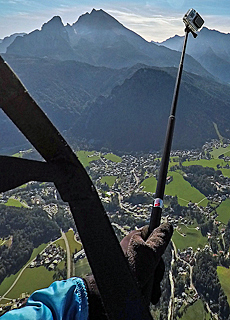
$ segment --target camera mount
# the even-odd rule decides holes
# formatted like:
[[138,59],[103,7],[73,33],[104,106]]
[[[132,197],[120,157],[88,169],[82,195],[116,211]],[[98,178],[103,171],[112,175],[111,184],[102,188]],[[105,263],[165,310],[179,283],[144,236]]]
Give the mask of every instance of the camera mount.
[[168,120],[168,124],[167,128],[164,148],[161,163],[154,201],[150,220],[149,227],[149,234],[157,227],[160,225],[161,216],[163,204],[163,200],[168,169],[172,142],[175,123],[175,117],[178,98],[183,68],[183,64],[184,60],[186,46],[189,32],[193,34],[194,38],[198,37],[196,33],[202,26],[204,21],[198,13],[194,9],[190,9],[183,18],[183,20],[186,26],[185,31],[185,35],[181,58],[176,80],[173,98],[171,108],[171,112]]
[[192,8],[193,9],[189,9],[186,14],[185,14],[183,18],[183,22],[184,22],[186,27],[185,30],[185,31],[187,30],[192,33],[194,38],[198,37],[196,32],[201,28],[204,23],[204,21],[197,11]]

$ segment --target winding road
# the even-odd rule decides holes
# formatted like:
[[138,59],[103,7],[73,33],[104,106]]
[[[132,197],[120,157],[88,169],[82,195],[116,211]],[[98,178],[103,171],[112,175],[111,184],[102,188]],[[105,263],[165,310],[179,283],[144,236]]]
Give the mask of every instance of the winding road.
[[64,239],[64,240],[66,248],[67,258],[67,279],[70,278],[71,274],[71,257],[69,243],[65,234],[61,229],[62,238]]
[[[71,257],[69,245],[67,238],[64,232],[62,230],[61,232],[63,240],[64,238],[66,248],[67,256],[67,278],[70,278],[71,274]],[[16,284],[20,278],[22,274],[25,270],[31,263],[33,261],[37,258],[36,257],[32,260],[31,260],[22,268],[17,277],[9,288],[0,298],[0,303],[3,299],[7,299],[6,297],[8,294],[13,288]],[[48,244],[49,245],[55,242],[56,242],[56,240]],[[46,248],[45,248],[39,253],[41,254]]]

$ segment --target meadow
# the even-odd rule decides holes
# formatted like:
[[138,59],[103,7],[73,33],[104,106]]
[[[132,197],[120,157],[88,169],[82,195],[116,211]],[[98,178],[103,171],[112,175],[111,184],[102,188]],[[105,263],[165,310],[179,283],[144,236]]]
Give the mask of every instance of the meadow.
[[26,268],[24,272],[22,274],[17,283],[8,294],[7,297],[11,299],[16,298],[18,298],[23,292],[31,294],[34,291],[41,288],[48,287],[53,281],[53,276],[54,272],[52,271],[48,271],[45,267],[41,266],[42,267],[34,268]]
[[217,220],[225,224],[227,224],[230,219],[230,199],[225,199],[227,200],[223,201],[217,209],[216,212],[217,210],[218,215],[216,219]]
[[217,272],[222,289],[223,287],[224,292],[227,297],[228,302],[230,305],[230,269],[224,268],[226,267],[218,266],[217,268]]
[[[0,296],[1,296],[8,290],[15,280],[19,274],[21,270],[20,270],[14,275],[12,275],[4,279],[0,286]],[[39,247],[34,249],[32,253],[30,258],[27,263],[28,263],[34,259],[37,255],[39,253],[48,245],[46,244],[41,244]],[[24,292],[21,287],[21,289],[19,289],[19,291]]]
[[[191,186],[189,182],[187,182],[179,172],[173,171],[169,171],[168,176],[173,176],[173,181],[168,184],[165,189],[165,194],[178,197],[178,203],[183,206],[187,206],[187,204],[191,201],[194,203],[198,203],[199,205],[206,206],[208,202],[205,196],[201,193],[195,188]],[[155,193],[156,189],[157,182],[155,177],[151,177],[144,180],[141,185],[142,186],[144,187],[143,191]]]
[[23,207],[27,208],[28,206],[26,202],[25,201],[21,201],[18,199],[16,199],[12,197],[11,198],[10,197],[6,203],[4,203],[4,205],[9,206],[17,207],[21,208],[19,207]]
[[177,249],[184,250],[189,247],[192,247],[195,252],[199,246],[199,248],[203,248],[207,243],[208,242],[207,238],[202,236],[201,231],[196,229],[197,228],[189,228],[183,224],[180,224],[174,231],[172,239],[177,248]]
[[66,234],[67,239],[69,244],[71,256],[76,252],[74,251],[80,251],[82,249],[82,245],[81,242],[75,240],[75,238],[74,233],[72,229],[70,229]]
[[101,157],[94,155],[95,153],[95,151],[86,151],[82,150],[77,152],[77,156],[79,160],[85,168],[86,167],[90,165],[88,164],[92,161],[97,160]]
[[[197,300],[193,305],[189,307],[180,319],[182,320],[190,320],[199,319],[206,320],[210,320],[212,319],[210,314],[205,311],[204,306],[202,300]],[[179,320],[179,318],[177,318],[178,320]]]
[[[183,166],[200,165],[204,167],[208,167],[216,169],[214,170],[220,170],[224,176],[229,177],[230,177],[230,169],[224,168],[223,167],[230,163],[223,161],[225,160],[219,159],[209,159],[211,160],[203,159],[199,159],[201,160],[186,161],[182,163]],[[222,167],[219,169],[217,168],[217,165],[219,165]]]
[[112,187],[115,182],[117,178],[116,176],[103,176],[100,181],[101,181],[102,184],[105,183],[110,187]]
[[75,276],[79,277],[83,277],[87,274],[90,274],[92,272],[88,262],[87,258],[83,258],[85,259],[80,259],[76,262],[75,267]]
[[[13,299],[14,298],[19,298],[20,294],[26,292],[30,294],[35,290],[49,286],[53,281],[53,277],[54,271],[49,271],[44,267],[42,266],[37,268],[30,268],[28,267],[25,269],[15,285],[12,289],[7,295],[7,298]],[[70,248],[71,256],[75,251],[75,250],[79,251],[82,247],[81,243],[75,240],[74,233],[71,229],[66,233],[66,235]],[[19,270],[18,273],[9,277],[5,278],[0,287],[0,295],[3,295],[14,282],[21,270]],[[43,244],[38,247],[34,249],[30,258],[27,263],[27,264],[35,258],[48,244]],[[54,242],[54,244],[59,245],[65,249],[66,249],[64,240],[61,238]],[[63,261],[57,266],[61,269],[65,266]],[[5,300],[1,302],[6,302]]]
[[111,161],[114,162],[118,163],[122,161],[122,158],[112,153],[109,153],[105,155],[102,157],[106,158],[106,159]]
[[226,147],[227,148],[222,147],[213,149],[213,150],[214,151],[210,152],[214,159],[218,159],[218,157],[222,154],[224,154],[226,156],[230,156],[230,146]]
[[[90,162],[96,160],[100,159],[102,156],[100,155],[95,155],[95,152],[97,151],[86,151],[82,150],[77,152],[77,156],[79,160],[82,164],[85,167],[89,166]],[[109,154],[103,155],[104,158],[117,163],[122,161],[122,158],[112,153],[107,153]]]

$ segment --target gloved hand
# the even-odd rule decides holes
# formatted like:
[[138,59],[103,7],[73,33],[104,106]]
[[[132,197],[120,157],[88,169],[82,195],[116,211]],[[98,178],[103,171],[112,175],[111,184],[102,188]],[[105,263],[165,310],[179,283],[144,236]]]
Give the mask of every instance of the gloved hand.
[[[152,232],[148,238],[148,225],[138,230],[135,230],[129,233],[120,243],[124,253],[128,260],[130,268],[142,292],[148,303],[151,301],[155,305],[158,301],[161,294],[160,285],[164,272],[164,263],[161,257],[170,241],[173,231],[173,226],[167,223],[161,225]],[[105,312],[102,301],[93,276],[86,276],[84,280],[88,291],[89,307],[89,320],[108,319]]]
[[163,277],[164,271],[164,263],[162,259],[162,256],[171,238],[173,231],[172,225],[165,223],[156,228],[148,237],[148,225],[138,230],[134,230],[121,241],[121,246],[125,255],[127,258],[132,272],[135,277],[144,297],[145,297],[148,303],[151,302],[155,304],[159,301],[161,294],[160,283]]

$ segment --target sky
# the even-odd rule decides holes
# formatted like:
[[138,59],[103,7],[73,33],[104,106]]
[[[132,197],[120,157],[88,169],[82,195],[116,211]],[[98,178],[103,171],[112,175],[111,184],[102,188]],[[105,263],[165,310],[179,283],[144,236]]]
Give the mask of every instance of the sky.
[[65,26],[68,22],[71,25],[76,22],[79,16],[87,12],[91,12],[93,8],[98,9],[102,9],[111,15],[126,27],[132,30],[140,35],[148,41],[163,41],[176,34],[180,35],[184,35],[184,25],[182,19],[188,9],[193,8],[202,16],[205,21],[205,26],[225,33],[230,33],[230,0],[196,0],[192,1],[186,0],[151,0],[147,1],[141,0],[123,0],[118,1],[90,0],[0,0],[0,40],[14,33],[23,32],[28,33],[36,29],[40,29],[42,25],[53,17],[57,15],[61,17]]

